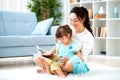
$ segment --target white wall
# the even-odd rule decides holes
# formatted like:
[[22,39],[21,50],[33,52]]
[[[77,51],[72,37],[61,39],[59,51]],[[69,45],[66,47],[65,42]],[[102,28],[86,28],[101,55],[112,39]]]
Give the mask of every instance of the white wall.
[[61,23],[62,25],[67,24],[68,20],[68,14],[69,16],[68,11],[68,0],[61,0],[61,1],[63,4],[63,11],[62,9],[63,15],[63,19]]

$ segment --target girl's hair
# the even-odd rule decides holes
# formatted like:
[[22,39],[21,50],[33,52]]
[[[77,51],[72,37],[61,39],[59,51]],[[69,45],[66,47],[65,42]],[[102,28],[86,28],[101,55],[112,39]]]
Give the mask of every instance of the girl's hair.
[[72,32],[71,28],[67,25],[63,25],[63,26],[58,27],[55,35],[57,37],[55,38],[60,38],[64,36],[68,36],[69,33],[70,35],[70,39],[72,36]]
[[83,24],[92,35],[94,36],[93,33],[92,28],[91,30],[90,23],[87,9],[83,7],[73,7],[71,11],[69,12],[71,13],[75,13],[80,21],[83,19],[85,19],[84,23]]

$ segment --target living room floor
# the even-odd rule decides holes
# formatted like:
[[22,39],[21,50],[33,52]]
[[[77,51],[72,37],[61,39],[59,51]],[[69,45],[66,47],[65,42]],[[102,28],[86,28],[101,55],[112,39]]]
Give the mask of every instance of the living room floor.
[[36,73],[36,69],[40,68],[39,67],[33,63],[32,58],[32,56],[26,57],[22,57],[6,58],[0,58],[0,80],[50,80],[48,79],[55,80],[120,80],[120,57],[113,57],[99,56],[95,56],[97,55],[93,56],[93,55],[88,58],[88,63],[87,63],[90,69],[90,72],[84,74],[78,75],[74,75],[70,74],[65,78],[60,78],[56,75],[50,75],[46,73],[42,73],[38,74]]

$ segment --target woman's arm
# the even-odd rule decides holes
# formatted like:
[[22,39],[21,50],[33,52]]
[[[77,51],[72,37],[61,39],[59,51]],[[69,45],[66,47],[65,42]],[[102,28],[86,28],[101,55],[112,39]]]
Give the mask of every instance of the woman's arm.
[[80,51],[77,51],[76,54],[79,58],[80,57],[81,60],[84,61],[83,57]]

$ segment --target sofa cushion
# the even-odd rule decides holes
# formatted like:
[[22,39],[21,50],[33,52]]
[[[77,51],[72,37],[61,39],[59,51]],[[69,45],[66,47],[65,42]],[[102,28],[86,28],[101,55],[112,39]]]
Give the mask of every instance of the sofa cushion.
[[42,35],[40,36],[1,36],[0,39],[0,47],[15,47],[22,46],[20,47],[24,46],[22,47],[27,46],[39,45],[43,46],[50,45],[52,45],[56,43],[56,39],[54,35]]
[[42,21],[38,22],[33,31],[31,34],[32,35],[46,35],[48,31],[50,26],[51,26],[53,19],[54,18],[49,18],[49,19]]
[[[32,53],[37,53],[37,49],[36,49],[35,45],[33,46],[24,46],[14,47],[10,47],[0,48],[0,58],[3,57],[16,57],[27,56],[31,56],[34,54]],[[52,47],[53,48],[54,45],[48,45],[46,46],[39,46],[42,48],[49,51]]]
[[4,22],[4,26],[6,33],[7,36],[12,35],[22,35],[20,36],[25,35],[30,35],[34,28],[37,23],[37,21],[35,13],[28,12],[30,13],[26,12],[16,12],[2,11],[3,20]]

